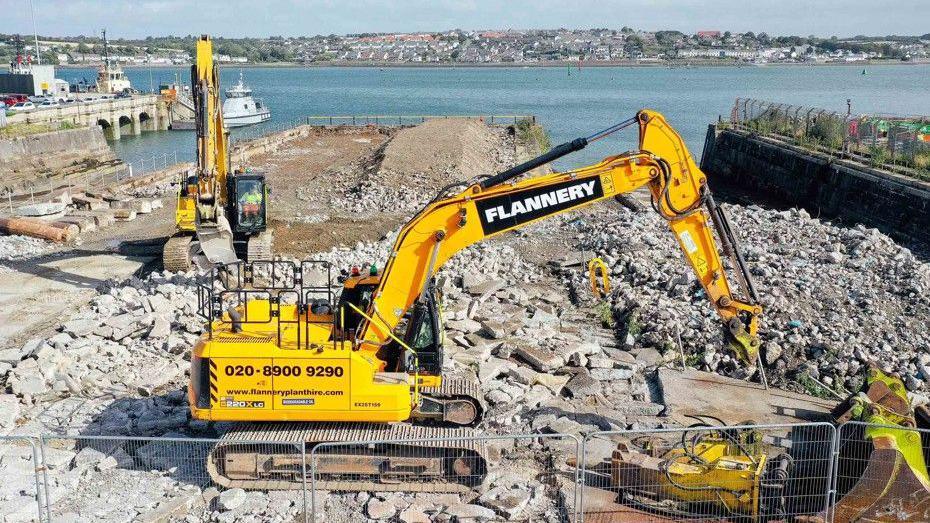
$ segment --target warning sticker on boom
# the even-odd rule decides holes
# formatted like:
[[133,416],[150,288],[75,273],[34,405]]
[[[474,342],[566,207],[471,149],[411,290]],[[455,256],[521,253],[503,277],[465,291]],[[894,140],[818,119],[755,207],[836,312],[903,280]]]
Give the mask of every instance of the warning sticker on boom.
[[679,235],[681,242],[685,249],[688,254],[694,254],[698,249],[697,245],[688,231],[682,231]]

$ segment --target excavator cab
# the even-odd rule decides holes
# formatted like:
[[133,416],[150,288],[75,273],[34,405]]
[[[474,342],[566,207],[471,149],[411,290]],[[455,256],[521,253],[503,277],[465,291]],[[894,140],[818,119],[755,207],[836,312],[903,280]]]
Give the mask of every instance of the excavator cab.
[[441,300],[434,288],[430,286],[424,297],[423,303],[418,302],[413,305],[406,315],[407,320],[403,338],[405,343],[411,350],[402,349],[397,342],[392,340],[388,347],[392,353],[401,353],[406,351],[405,358],[405,370],[412,373],[415,365],[418,373],[424,375],[437,376],[441,374],[443,360],[442,329],[440,308]]
[[[392,339],[381,347],[377,353],[379,359],[386,362],[385,369],[391,372],[416,372],[422,375],[437,376],[441,374],[443,360],[441,311],[441,298],[433,285],[429,285],[424,293],[423,299],[413,304],[393,331],[397,339]],[[380,280],[380,276],[374,275],[363,276],[353,268],[353,274],[345,279],[337,310],[342,310],[342,331],[349,339],[354,339],[354,333],[365,319],[357,310],[369,310],[373,294]]]
[[227,210],[230,226],[234,234],[241,234],[248,235],[266,230],[267,225],[266,214],[266,203],[269,190],[265,181],[265,174],[258,172],[250,171],[237,174],[228,178],[228,204],[231,208]]

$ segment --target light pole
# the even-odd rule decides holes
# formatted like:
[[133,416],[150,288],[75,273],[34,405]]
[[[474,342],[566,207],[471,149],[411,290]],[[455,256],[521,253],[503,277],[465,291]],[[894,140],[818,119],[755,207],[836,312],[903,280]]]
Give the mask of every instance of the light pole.
[[33,0],[29,0],[34,32],[35,46],[37,65],[41,65],[41,53],[37,36],[37,28],[35,15],[34,4]]

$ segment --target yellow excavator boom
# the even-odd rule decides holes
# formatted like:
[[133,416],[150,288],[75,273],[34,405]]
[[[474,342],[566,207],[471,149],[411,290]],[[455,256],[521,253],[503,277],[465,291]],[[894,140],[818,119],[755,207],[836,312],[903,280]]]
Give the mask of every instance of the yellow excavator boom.
[[217,208],[221,208],[226,199],[226,179],[228,172],[226,134],[224,128],[220,97],[218,70],[213,61],[212,40],[204,34],[196,43],[196,64],[193,72],[192,83],[194,87],[195,104],[201,104],[197,114],[197,160],[199,207],[202,219],[215,215]]
[[[369,313],[376,321],[366,321],[361,328],[362,350],[376,351],[389,340],[389,334],[423,291],[429,279],[452,255],[481,240],[522,227],[540,220],[648,186],[656,209],[667,221],[712,306],[727,326],[728,337],[740,358],[753,365],[758,357],[758,321],[762,311],[724,215],[711,198],[705,175],[694,162],[681,138],[658,112],[643,110],[626,124],[638,124],[640,131],[640,151],[609,157],[594,165],[510,183],[511,178],[538,165],[523,165],[472,186],[456,195],[431,202],[401,229],[375,291]],[[725,252],[738,262],[739,280],[748,296],[747,301],[736,297],[727,278],[710,223],[717,227]],[[562,155],[585,146],[590,139],[579,139],[559,147],[552,155]]]

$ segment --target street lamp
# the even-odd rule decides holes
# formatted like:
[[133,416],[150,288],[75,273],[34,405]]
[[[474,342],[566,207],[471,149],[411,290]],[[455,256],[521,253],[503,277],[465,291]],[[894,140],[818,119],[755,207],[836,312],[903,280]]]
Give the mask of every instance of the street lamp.
[[37,30],[35,14],[34,5],[33,0],[29,0],[34,32],[36,57],[37,63],[39,65],[41,65],[41,53],[37,36]]

